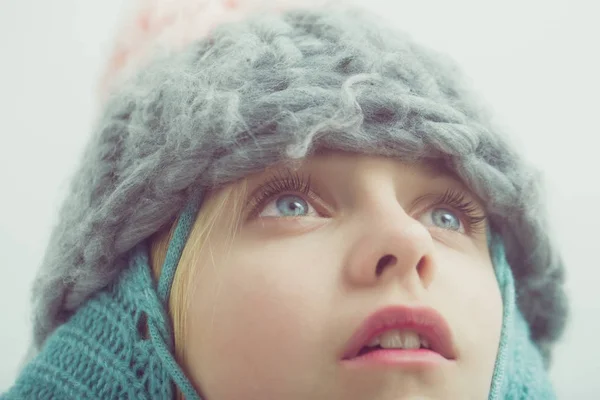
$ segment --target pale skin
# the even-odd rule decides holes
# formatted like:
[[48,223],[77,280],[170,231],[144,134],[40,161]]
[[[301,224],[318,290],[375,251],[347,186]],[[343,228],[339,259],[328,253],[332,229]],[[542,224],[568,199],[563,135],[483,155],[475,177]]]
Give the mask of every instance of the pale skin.
[[[502,303],[487,244],[485,229],[469,233],[467,218],[443,204],[433,205],[431,200],[414,201],[424,195],[441,195],[448,189],[459,190],[483,212],[480,201],[458,180],[445,176],[432,176],[424,166],[412,166],[385,157],[332,153],[309,158],[296,172],[304,176],[310,174],[311,192],[284,191],[265,200],[253,214],[249,208],[230,247],[224,246],[226,232],[217,221],[195,276],[188,319],[184,364],[189,376],[205,400],[269,399],[375,400],[420,399],[485,399],[488,395],[501,331]],[[457,351],[456,359],[435,369],[385,368],[349,370],[340,363],[340,355],[349,338],[368,315],[390,303],[431,307],[439,311],[449,324]],[[249,194],[274,175],[272,170],[249,177]],[[290,203],[301,206],[296,216],[286,214]],[[378,262],[386,255],[388,262],[377,270]]]

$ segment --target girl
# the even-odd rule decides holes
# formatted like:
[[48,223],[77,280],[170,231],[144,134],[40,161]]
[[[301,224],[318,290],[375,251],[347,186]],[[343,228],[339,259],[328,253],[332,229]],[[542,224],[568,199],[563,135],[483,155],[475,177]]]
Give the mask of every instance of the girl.
[[[326,7],[260,13],[214,27],[202,23],[194,11],[211,15],[192,1],[184,13],[161,4],[159,21],[149,7],[138,18],[139,41],[125,42],[113,60],[113,72],[107,79],[107,102],[61,214],[35,285],[34,354],[3,399],[130,399],[403,399],[554,399],[547,373],[553,345],[563,332],[566,316],[562,260],[549,233],[538,172],[524,161],[481,108],[453,63],[359,9]],[[209,4],[226,11],[225,19],[239,19],[238,3]],[[150,44],[168,42],[175,51],[160,55]]]

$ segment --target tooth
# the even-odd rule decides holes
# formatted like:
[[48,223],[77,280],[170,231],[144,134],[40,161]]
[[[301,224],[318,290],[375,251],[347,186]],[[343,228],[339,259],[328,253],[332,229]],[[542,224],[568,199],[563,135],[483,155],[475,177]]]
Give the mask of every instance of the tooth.
[[402,348],[402,340],[400,337],[400,332],[397,330],[391,330],[384,333],[380,336],[380,346],[384,348]]
[[410,331],[406,331],[401,333],[401,336],[403,340],[403,348],[408,349],[417,349],[420,347],[420,343],[419,336],[414,332]]
[[420,339],[421,347],[429,349],[429,343],[427,339],[421,337]]
[[416,349],[420,347],[419,335],[412,331],[407,331],[391,330],[381,335],[380,340],[380,346],[384,348],[401,348]]
[[369,344],[366,346],[371,347],[375,347],[379,345],[380,343],[380,337],[378,336],[374,338],[373,338]]

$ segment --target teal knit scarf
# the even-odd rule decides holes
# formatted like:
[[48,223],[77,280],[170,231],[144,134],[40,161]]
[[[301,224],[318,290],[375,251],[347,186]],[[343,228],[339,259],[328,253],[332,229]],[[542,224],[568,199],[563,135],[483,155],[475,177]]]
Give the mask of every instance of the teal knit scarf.
[[[166,304],[175,271],[201,202],[199,196],[190,202],[180,217],[173,239],[169,246],[159,282],[156,286],[152,279],[147,246],[142,243],[131,253],[130,264],[118,281],[86,302],[68,322],[62,325],[49,337],[41,350],[23,369],[13,387],[6,393],[0,396],[2,400],[29,399],[173,399],[176,385],[187,400],[201,399],[173,358],[173,344]],[[529,337],[529,329],[522,315],[516,307],[513,275],[506,259],[501,237],[488,231],[488,239],[504,305],[502,332],[489,400],[543,400],[555,398],[541,355]],[[144,332],[147,325],[148,335]]]

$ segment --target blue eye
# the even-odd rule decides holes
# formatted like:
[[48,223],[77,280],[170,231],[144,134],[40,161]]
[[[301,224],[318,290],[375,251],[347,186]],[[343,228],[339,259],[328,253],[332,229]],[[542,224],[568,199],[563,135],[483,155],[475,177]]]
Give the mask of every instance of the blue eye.
[[318,216],[319,214],[314,208],[306,199],[312,198],[310,182],[310,175],[307,176],[287,170],[275,176],[256,190],[256,195],[252,196],[249,204],[251,208],[251,216],[266,217],[283,217]]
[[276,201],[276,206],[277,210],[281,212],[285,216],[297,216],[304,215],[308,213],[309,205],[300,196],[290,195],[283,195],[285,196],[278,197]]
[[287,194],[272,198],[270,201],[264,203],[258,215],[260,217],[280,217],[282,218],[289,217],[318,216],[318,213],[311,204],[304,200],[303,196],[291,194]]
[[457,231],[461,229],[461,223],[460,218],[456,216],[453,212],[447,209],[443,208],[436,208],[432,213],[432,218],[434,223],[438,224],[439,228],[455,230]]
[[429,208],[431,220],[429,222],[442,229],[449,230],[466,234],[471,235],[485,232],[486,226],[485,221],[487,217],[484,209],[468,197],[464,192],[450,188],[442,196],[434,196],[434,202]]
[[[310,175],[306,175],[288,170],[280,172],[258,188],[249,196],[248,205],[251,211],[248,218],[261,217],[281,217],[322,216],[312,204],[311,199],[320,204],[311,189]],[[442,195],[432,194],[421,196],[418,200],[433,198],[433,203],[428,207],[430,218],[427,222],[445,230],[449,230],[471,235],[485,232],[486,226],[485,221],[487,217],[483,208],[460,190],[449,188]]]

